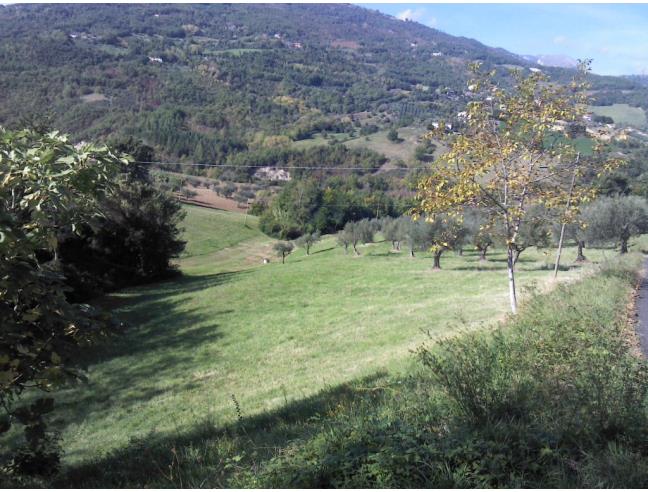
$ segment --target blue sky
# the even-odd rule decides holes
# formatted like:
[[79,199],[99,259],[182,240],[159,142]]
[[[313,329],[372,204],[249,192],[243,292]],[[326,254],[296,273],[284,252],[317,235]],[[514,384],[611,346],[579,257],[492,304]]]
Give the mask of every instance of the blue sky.
[[364,4],[357,4],[401,18],[408,18],[453,35],[470,37],[490,46],[503,48],[518,54],[565,54],[575,59],[593,58],[593,71],[600,74],[648,74],[648,4],[419,4]]

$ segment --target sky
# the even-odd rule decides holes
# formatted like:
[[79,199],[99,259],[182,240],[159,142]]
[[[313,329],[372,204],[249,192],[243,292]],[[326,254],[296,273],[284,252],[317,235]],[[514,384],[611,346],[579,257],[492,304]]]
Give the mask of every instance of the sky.
[[490,46],[503,48],[511,52],[523,55],[567,55],[575,59],[593,58],[592,68],[595,73],[609,75],[634,74],[648,74],[648,4],[420,4],[374,4],[357,4],[403,19],[408,18],[452,35],[470,37]]

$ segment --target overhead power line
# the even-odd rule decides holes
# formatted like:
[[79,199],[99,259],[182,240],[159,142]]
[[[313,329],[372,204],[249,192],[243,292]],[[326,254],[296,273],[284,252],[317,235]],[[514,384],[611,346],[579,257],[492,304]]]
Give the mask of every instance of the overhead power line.
[[[276,166],[264,165],[248,165],[226,164],[191,163],[173,162],[139,161],[133,161],[138,164],[144,164],[166,166],[184,166],[195,167],[218,168],[251,168],[255,169],[266,168],[282,169],[325,170],[358,170],[369,171],[378,169],[379,168],[356,167],[352,167],[310,166],[292,166],[280,165]],[[431,169],[428,167],[407,167],[403,168],[394,168],[400,170],[418,170]]]

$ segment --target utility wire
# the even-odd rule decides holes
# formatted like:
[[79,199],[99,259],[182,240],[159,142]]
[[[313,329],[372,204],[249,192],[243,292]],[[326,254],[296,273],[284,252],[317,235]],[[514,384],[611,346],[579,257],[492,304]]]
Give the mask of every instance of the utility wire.
[[[380,169],[378,168],[356,167],[304,166],[293,166],[279,165],[275,166],[265,165],[248,165],[226,164],[189,163],[173,162],[139,161],[133,161],[137,164],[142,164],[166,166],[183,166],[196,167],[219,168],[252,168],[256,169],[263,168],[279,169],[328,170],[359,170],[370,171]],[[399,167],[394,170],[429,170],[431,167],[407,167],[401,168]]]

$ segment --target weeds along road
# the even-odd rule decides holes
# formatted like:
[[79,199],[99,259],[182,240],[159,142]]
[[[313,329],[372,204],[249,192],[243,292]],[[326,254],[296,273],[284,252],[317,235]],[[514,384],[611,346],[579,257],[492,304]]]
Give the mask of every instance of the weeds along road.
[[639,285],[636,301],[636,310],[638,318],[636,326],[636,331],[640,341],[641,350],[644,356],[648,358],[648,256],[646,256],[644,260],[644,265],[642,275],[642,279]]

